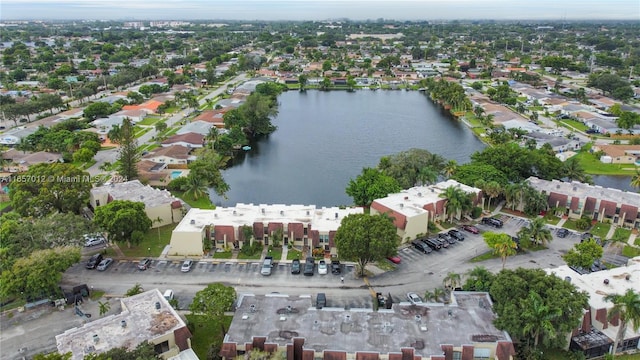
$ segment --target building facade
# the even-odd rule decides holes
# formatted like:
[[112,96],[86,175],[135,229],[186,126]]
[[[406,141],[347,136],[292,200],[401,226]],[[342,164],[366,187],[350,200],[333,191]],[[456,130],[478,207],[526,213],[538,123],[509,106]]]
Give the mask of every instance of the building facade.
[[[447,199],[441,197],[448,187],[458,187],[472,196],[474,205],[481,203],[483,198],[481,190],[476,188],[465,185],[453,180],[448,180],[434,185],[415,187],[402,191],[399,193],[391,194],[384,198],[374,200],[371,205],[371,214],[387,214],[394,219],[394,223],[403,242],[409,241],[428,233],[428,223],[431,221],[444,221],[448,217],[446,210]],[[459,218],[461,215],[459,211],[454,217]]]
[[168,256],[202,256],[205,241],[210,241],[213,249],[220,249],[241,248],[244,244],[259,241],[266,245],[273,244],[274,240],[281,241],[280,245],[286,246],[290,244],[297,247],[321,248],[332,254],[336,254],[336,247],[334,241],[335,234],[343,218],[350,214],[362,214],[364,209],[355,207],[351,208],[317,208],[313,205],[259,205],[238,203],[235,207],[221,207],[211,210],[192,208],[173,231]]

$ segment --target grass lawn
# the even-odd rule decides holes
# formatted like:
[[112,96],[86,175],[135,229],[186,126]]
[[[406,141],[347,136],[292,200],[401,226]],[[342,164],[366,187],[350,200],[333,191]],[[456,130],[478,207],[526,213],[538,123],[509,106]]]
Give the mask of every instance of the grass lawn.
[[616,228],[612,239],[615,241],[622,241],[626,243],[628,240],[631,234],[631,230],[618,227],[619,228]]
[[177,191],[172,191],[172,194],[176,197],[180,198],[192,207],[196,208],[205,209],[216,209],[215,205],[211,203],[210,199],[207,197],[202,197],[196,200],[195,200],[190,196],[185,196],[183,192]]
[[90,299],[95,301],[96,300],[100,299],[105,293],[105,291],[99,290],[93,290],[90,295]]
[[0,210],[1,210],[11,205],[11,202],[9,201],[7,202],[0,202]]
[[282,257],[282,248],[274,248],[268,252],[267,256],[270,256],[274,258],[274,260],[279,261]]
[[146,133],[150,131],[151,131],[152,127],[147,127],[143,128],[137,128],[135,133],[135,137],[138,138],[145,134]]
[[446,229],[454,228],[458,225],[455,223],[450,222],[442,221],[444,222],[440,222],[439,225]]
[[594,225],[590,231],[593,235],[598,236],[603,239],[606,239],[606,236],[609,231],[611,224],[607,223],[596,223],[596,225]]
[[640,248],[633,247],[628,245],[625,245],[622,251],[622,255],[627,257],[632,258],[638,256],[640,256]]
[[632,164],[604,164],[592,154],[588,152],[582,151],[575,156],[587,174],[600,175],[623,175],[630,176],[634,174],[636,169]]
[[215,343],[221,345],[224,338],[223,328],[228,329],[231,323],[233,316],[224,316],[213,320],[204,316],[190,314],[186,316],[193,337],[191,339],[192,348],[200,359],[208,359],[207,354],[211,345]]
[[287,260],[301,259],[302,253],[299,251],[293,249],[289,249],[287,255]]
[[576,221],[572,219],[568,219],[564,222],[563,227],[565,228],[576,231],[581,231],[583,230],[579,230],[576,225]]
[[390,261],[384,260],[382,260],[375,263],[376,267],[377,267],[382,270],[387,271],[391,271],[396,269],[396,266],[392,263]]
[[226,251],[224,252],[215,252],[213,256],[213,258],[218,259],[231,259],[232,257],[232,252],[230,251]]
[[247,260],[257,260],[261,259],[262,252],[260,251],[257,252],[253,254],[249,255],[241,252],[238,254],[238,259]]
[[500,257],[500,256],[493,253],[493,251],[488,251],[471,259],[470,262],[474,263],[475,262],[479,262]]
[[163,118],[156,116],[149,116],[144,119],[144,120],[137,122],[137,125],[145,125],[147,126],[152,125],[161,120]]
[[[146,256],[156,257],[160,256],[165,246],[169,244],[172,232],[178,224],[170,224],[161,227],[159,229],[151,229],[145,234],[141,243],[137,245],[132,245],[132,248],[127,248],[126,244],[122,243],[118,244],[123,253],[128,257],[148,257]],[[160,236],[157,236],[159,232]]]
[[640,246],[640,237],[637,237],[634,241],[634,243],[636,246]]
[[574,120],[569,119],[565,119],[558,122],[568,128],[574,128],[581,131],[586,131],[589,127],[584,124],[581,122]]
[[547,224],[553,225],[557,225],[560,220],[560,218],[555,216],[548,216],[550,217],[545,217],[545,222],[546,220]]

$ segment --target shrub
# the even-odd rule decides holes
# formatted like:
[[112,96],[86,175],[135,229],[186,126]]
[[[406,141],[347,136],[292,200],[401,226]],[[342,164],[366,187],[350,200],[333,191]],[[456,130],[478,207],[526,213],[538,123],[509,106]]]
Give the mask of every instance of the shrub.
[[482,208],[477,206],[473,208],[471,214],[472,218],[475,218],[473,219],[480,217],[482,214]]
[[182,191],[182,189],[187,182],[187,178],[185,177],[178,177],[170,182],[167,186],[167,189],[171,191]]
[[576,221],[576,228],[579,230],[586,230],[590,228],[591,224],[591,219],[588,217],[583,216],[582,218]]

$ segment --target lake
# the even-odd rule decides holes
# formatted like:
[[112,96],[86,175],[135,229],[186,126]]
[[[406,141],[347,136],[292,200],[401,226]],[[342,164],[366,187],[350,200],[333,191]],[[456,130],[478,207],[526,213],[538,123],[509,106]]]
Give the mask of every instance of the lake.
[[472,153],[484,149],[485,145],[463,124],[443,112],[423,93],[414,91],[380,91],[362,90],[357,92],[335,91],[286,92],[279,96],[279,115],[272,121],[278,128],[274,133],[251,144],[251,150],[240,154],[234,159],[233,166],[224,171],[223,175],[230,187],[226,200],[212,194],[212,200],[216,205],[233,206],[237,203],[272,204],[296,204],[324,206],[351,205],[353,200],[344,192],[349,180],[359,175],[363,167],[375,167],[382,156],[393,154],[413,148],[421,148],[461,163],[468,162]]

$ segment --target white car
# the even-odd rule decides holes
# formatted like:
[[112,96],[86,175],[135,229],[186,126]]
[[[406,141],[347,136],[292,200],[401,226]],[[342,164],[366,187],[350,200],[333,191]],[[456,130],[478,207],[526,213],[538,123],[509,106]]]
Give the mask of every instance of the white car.
[[181,271],[184,272],[189,272],[191,269],[193,265],[193,260],[185,260],[182,265],[181,267]]
[[328,272],[328,267],[325,261],[324,260],[320,260],[318,264],[318,274],[322,275],[326,275]]
[[410,302],[415,305],[418,305],[423,303],[422,299],[417,294],[413,292],[410,292],[406,294],[409,301]]

